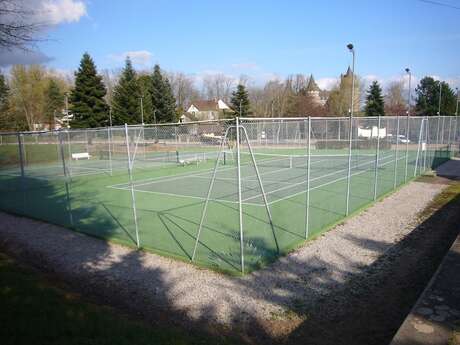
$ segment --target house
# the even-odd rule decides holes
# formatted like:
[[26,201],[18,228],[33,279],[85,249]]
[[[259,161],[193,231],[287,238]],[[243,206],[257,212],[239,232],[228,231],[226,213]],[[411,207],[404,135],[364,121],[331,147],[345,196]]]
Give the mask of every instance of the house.
[[223,100],[219,99],[220,100],[202,100],[194,101],[189,107],[186,112],[181,117],[181,122],[200,121],[212,120],[216,120],[221,118],[225,118],[225,114],[232,111],[231,109]]

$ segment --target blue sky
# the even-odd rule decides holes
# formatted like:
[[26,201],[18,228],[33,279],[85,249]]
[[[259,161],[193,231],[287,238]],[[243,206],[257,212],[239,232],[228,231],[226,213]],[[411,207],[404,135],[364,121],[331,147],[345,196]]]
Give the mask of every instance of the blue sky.
[[[460,10],[436,5],[418,0],[383,0],[379,1],[351,0],[347,1],[247,0],[220,1],[138,0],[129,1],[115,0],[55,0],[63,2],[84,2],[86,12],[77,20],[64,22],[54,26],[47,33],[50,40],[39,44],[39,49],[52,59],[47,65],[60,70],[75,70],[84,51],[89,51],[100,69],[121,67],[127,51],[136,56],[137,68],[148,68],[158,62],[163,69],[199,75],[206,73],[220,72],[235,76],[246,74],[258,84],[277,75],[281,77],[296,73],[312,74],[326,83],[327,79],[337,77],[352,61],[345,47],[348,42],[354,42],[357,54],[357,73],[363,77],[387,80],[399,78],[408,65],[416,76],[433,75],[457,83],[460,79]],[[460,0],[438,0],[444,3],[460,7]]]

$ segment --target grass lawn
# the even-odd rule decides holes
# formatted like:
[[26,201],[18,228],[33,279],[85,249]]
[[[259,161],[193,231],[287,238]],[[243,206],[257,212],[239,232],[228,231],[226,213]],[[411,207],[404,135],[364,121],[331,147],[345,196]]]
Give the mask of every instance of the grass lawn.
[[80,297],[55,286],[38,273],[19,264],[4,254],[0,252],[0,343],[4,345],[39,344],[99,344],[125,344],[129,345],[140,344],[231,344],[231,340],[220,338],[213,338],[209,336],[190,334],[177,328],[155,327],[149,327],[143,323],[131,320],[112,309],[82,301]]

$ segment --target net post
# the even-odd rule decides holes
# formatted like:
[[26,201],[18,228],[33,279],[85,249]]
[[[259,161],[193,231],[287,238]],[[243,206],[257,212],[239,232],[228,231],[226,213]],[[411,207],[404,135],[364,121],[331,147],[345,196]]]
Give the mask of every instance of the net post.
[[353,118],[350,114],[349,119],[349,146],[348,161],[347,182],[346,206],[346,216],[350,215],[349,214],[349,204],[350,194],[351,174],[351,167],[352,147],[352,132]]
[[237,175],[238,195],[239,217],[240,241],[241,270],[242,274],[244,274],[244,249],[243,226],[243,219],[242,206],[241,183],[241,175],[240,152],[240,128],[239,119],[240,118],[236,117],[236,135],[237,157]]
[[422,144],[422,134],[424,122],[424,119],[422,119],[419,132],[419,136],[417,148],[417,153],[416,160],[415,164],[413,177],[415,177],[416,176],[419,162],[420,148]]
[[410,121],[410,117],[408,113],[406,122],[406,144],[405,163],[405,173],[404,180],[405,184],[407,182],[408,170],[408,161],[409,145],[409,141]]
[[398,162],[399,156],[398,158],[399,142],[400,123],[400,118],[401,117],[397,116],[397,125],[396,142],[396,146],[395,155],[394,160],[395,158],[394,171],[394,178],[393,189],[396,189],[397,181],[397,176]]
[[69,218],[71,226],[74,226],[71,202],[69,190],[69,179],[68,170],[66,164],[64,152],[64,146],[62,137],[61,132],[57,132],[58,139],[59,141],[60,153],[62,164],[65,181],[66,194],[68,211],[69,213]]
[[112,155],[112,126],[110,126],[108,127],[107,128],[108,142],[108,146],[109,164],[110,173],[111,177],[113,174]]
[[133,183],[132,170],[132,163],[130,155],[129,140],[128,126],[125,122],[125,130],[126,146],[127,150],[128,166],[128,173],[131,193],[132,205],[134,222],[135,226],[136,238],[136,242],[137,248],[140,248],[140,244],[138,228],[137,212],[136,208],[135,195]]
[[377,141],[376,151],[375,160],[374,182],[374,202],[377,198],[378,180],[379,155],[380,147],[380,134],[381,120],[381,116],[378,116]]
[[204,220],[207,212],[207,208],[210,198],[213,187],[216,177],[217,170],[221,156],[223,153],[224,144],[227,139],[228,133],[230,128],[233,127],[228,127],[222,139],[217,159],[214,168],[210,183],[208,189],[207,195],[204,206],[202,212],[198,229],[194,247],[191,259],[192,262],[194,262],[199,241],[201,233]]
[[307,165],[306,188],[306,205],[305,226],[305,239],[308,239],[309,235],[309,230],[310,202],[310,185],[311,157],[311,117],[308,117],[308,134],[307,139],[308,137],[307,148]]

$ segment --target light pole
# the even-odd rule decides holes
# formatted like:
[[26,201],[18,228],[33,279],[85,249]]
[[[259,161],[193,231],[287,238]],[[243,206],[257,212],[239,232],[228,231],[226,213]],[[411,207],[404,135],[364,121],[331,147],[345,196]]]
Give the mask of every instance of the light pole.
[[408,172],[408,155],[409,141],[410,133],[409,135],[410,125],[410,121],[411,101],[411,72],[409,68],[406,68],[405,71],[408,74],[409,78],[409,82],[408,80],[409,85],[408,92],[408,107],[407,114],[405,140],[406,138],[406,142],[405,163],[405,169],[404,182],[408,181],[407,180]]
[[354,47],[351,43],[346,46],[353,55],[352,72],[352,79],[351,102],[351,106],[349,120],[349,142],[348,163],[347,184],[346,207],[346,216],[350,215],[349,214],[350,208],[349,203],[350,195],[351,173],[351,168],[352,146],[352,130],[353,124],[354,92],[354,84],[355,54]]
[[408,106],[407,115],[410,116],[411,106],[411,72],[409,68],[406,68],[405,70],[409,77],[408,86]]
[[459,90],[457,86],[456,91],[457,95],[456,108],[455,115],[458,116],[459,100]]
[[440,80],[439,85],[439,97],[438,112],[438,116],[442,115],[441,114],[441,108],[442,92],[442,83]]
[[355,74],[355,52],[353,44],[351,44],[351,43],[347,45],[347,47],[352,54],[353,59],[352,60],[352,81],[351,100],[351,106],[350,115],[353,116],[354,112],[354,94]]

